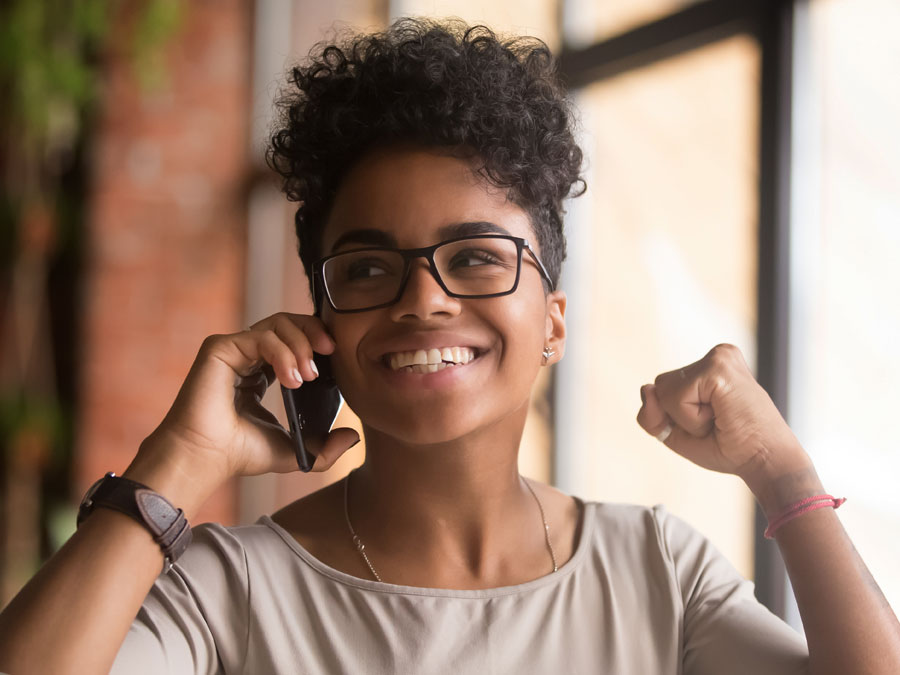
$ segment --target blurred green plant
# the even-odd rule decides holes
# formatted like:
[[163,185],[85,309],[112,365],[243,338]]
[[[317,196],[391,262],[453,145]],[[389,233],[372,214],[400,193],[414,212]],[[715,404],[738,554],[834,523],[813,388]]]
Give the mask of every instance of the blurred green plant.
[[[71,211],[83,209],[85,195],[73,193],[73,182],[64,176],[84,171],[81,149],[88,145],[94,113],[102,95],[104,59],[111,54],[127,59],[144,91],[164,85],[166,72],[165,48],[181,24],[184,5],[177,0],[5,0],[0,3],[0,242],[0,455],[4,502],[15,490],[7,489],[23,470],[33,478],[67,465],[71,453],[73,414],[59,400],[49,313],[48,273],[54,261],[76,255],[83,218]],[[6,503],[0,506],[0,532],[9,537],[10,510],[16,506]],[[1,541],[0,572],[9,547]],[[34,528],[50,524],[34,522]]]
[[[164,47],[182,22],[183,5],[175,0],[9,0],[0,5],[0,125],[5,200],[20,214],[22,203],[31,199],[52,197],[54,178],[70,166],[73,150],[100,92],[103,53],[112,48],[125,50],[139,81],[146,90],[159,86],[165,81]],[[128,26],[125,36],[113,33],[112,27]],[[3,247],[6,255],[16,247]],[[8,226],[11,220],[7,217],[2,222]]]

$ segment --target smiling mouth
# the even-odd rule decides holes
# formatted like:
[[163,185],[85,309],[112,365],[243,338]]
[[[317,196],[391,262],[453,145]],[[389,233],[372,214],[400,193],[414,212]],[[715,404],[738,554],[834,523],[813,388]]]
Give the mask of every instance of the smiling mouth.
[[414,373],[423,374],[432,373],[449,368],[457,368],[467,365],[480,357],[482,353],[479,349],[472,347],[446,347],[385,354],[382,358],[382,364],[394,372]]

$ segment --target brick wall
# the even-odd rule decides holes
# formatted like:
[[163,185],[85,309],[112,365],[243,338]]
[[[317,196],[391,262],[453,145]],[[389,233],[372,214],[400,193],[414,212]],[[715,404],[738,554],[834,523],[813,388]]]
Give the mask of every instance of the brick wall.
[[[75,467],[76,495],[107,470],[124,471],[144,438],[157,426],[170,406],[205,335],[240,330],[243,322],[246,189],[250,167],[248,152],[252,3],[222,0],[185,3],[180,27],[166,48],[163,84],[151,90],[140,87],[126,58],[114,50],[107,64],[102,107],[93,155],[87,275],[82,305],[85,329]],[[211,520],[231,524],[235,514],[235,487],[228,484],[208,502],[195,522]]]

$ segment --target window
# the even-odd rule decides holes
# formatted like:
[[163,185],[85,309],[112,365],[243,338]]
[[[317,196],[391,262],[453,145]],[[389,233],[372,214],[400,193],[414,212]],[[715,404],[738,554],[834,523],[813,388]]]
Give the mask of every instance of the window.
[[570,299],[567,313],[569,336],[566,357],[557,366],[555,479],[561,489],[590,499],[651,505],[660,502],[709,536],[744,575],[753,575],[753,498],[740,479],[699,468],[650,437],[634,420],[640,405],[639,388],[660,373],[698,360],[718,342],[737,344],[752,368],[756,358],[757,154],[759,50],[755,39],[737,36],[583,88],[578,96],[589,163],[587,194],[571,202],[567,223],[569,255],[562,284]]
[[900,52],[895,36],[900,29],[900,5],[886,0],[816,0],[799,17],[795,74],[792,266],[793,270],[790,410],[793,429],[809,451],[828,493],[849,498],[838,514],[858,550],[896,612],[900,609],[900,536],[900,497],[895,484],[900,472],[900,449],[896,436],[897,412],[900,408],[900,358],[900,313],[895,309],[900,292],[900,160],[900,85],[895,74]]

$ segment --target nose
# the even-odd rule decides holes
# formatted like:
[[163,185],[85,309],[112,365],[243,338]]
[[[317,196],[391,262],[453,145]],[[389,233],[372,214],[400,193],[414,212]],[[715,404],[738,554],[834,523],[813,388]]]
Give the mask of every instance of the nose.
[[424,258],[417,258],[410,262],[409,274],[401,296],[396,303],[389,308],[391,316],[395,321],[409,316],[425,319],[434,314],[446,314],[453,315],[458,314],[460,307],[459,299],[447,295],[434,275],[428,261]]

